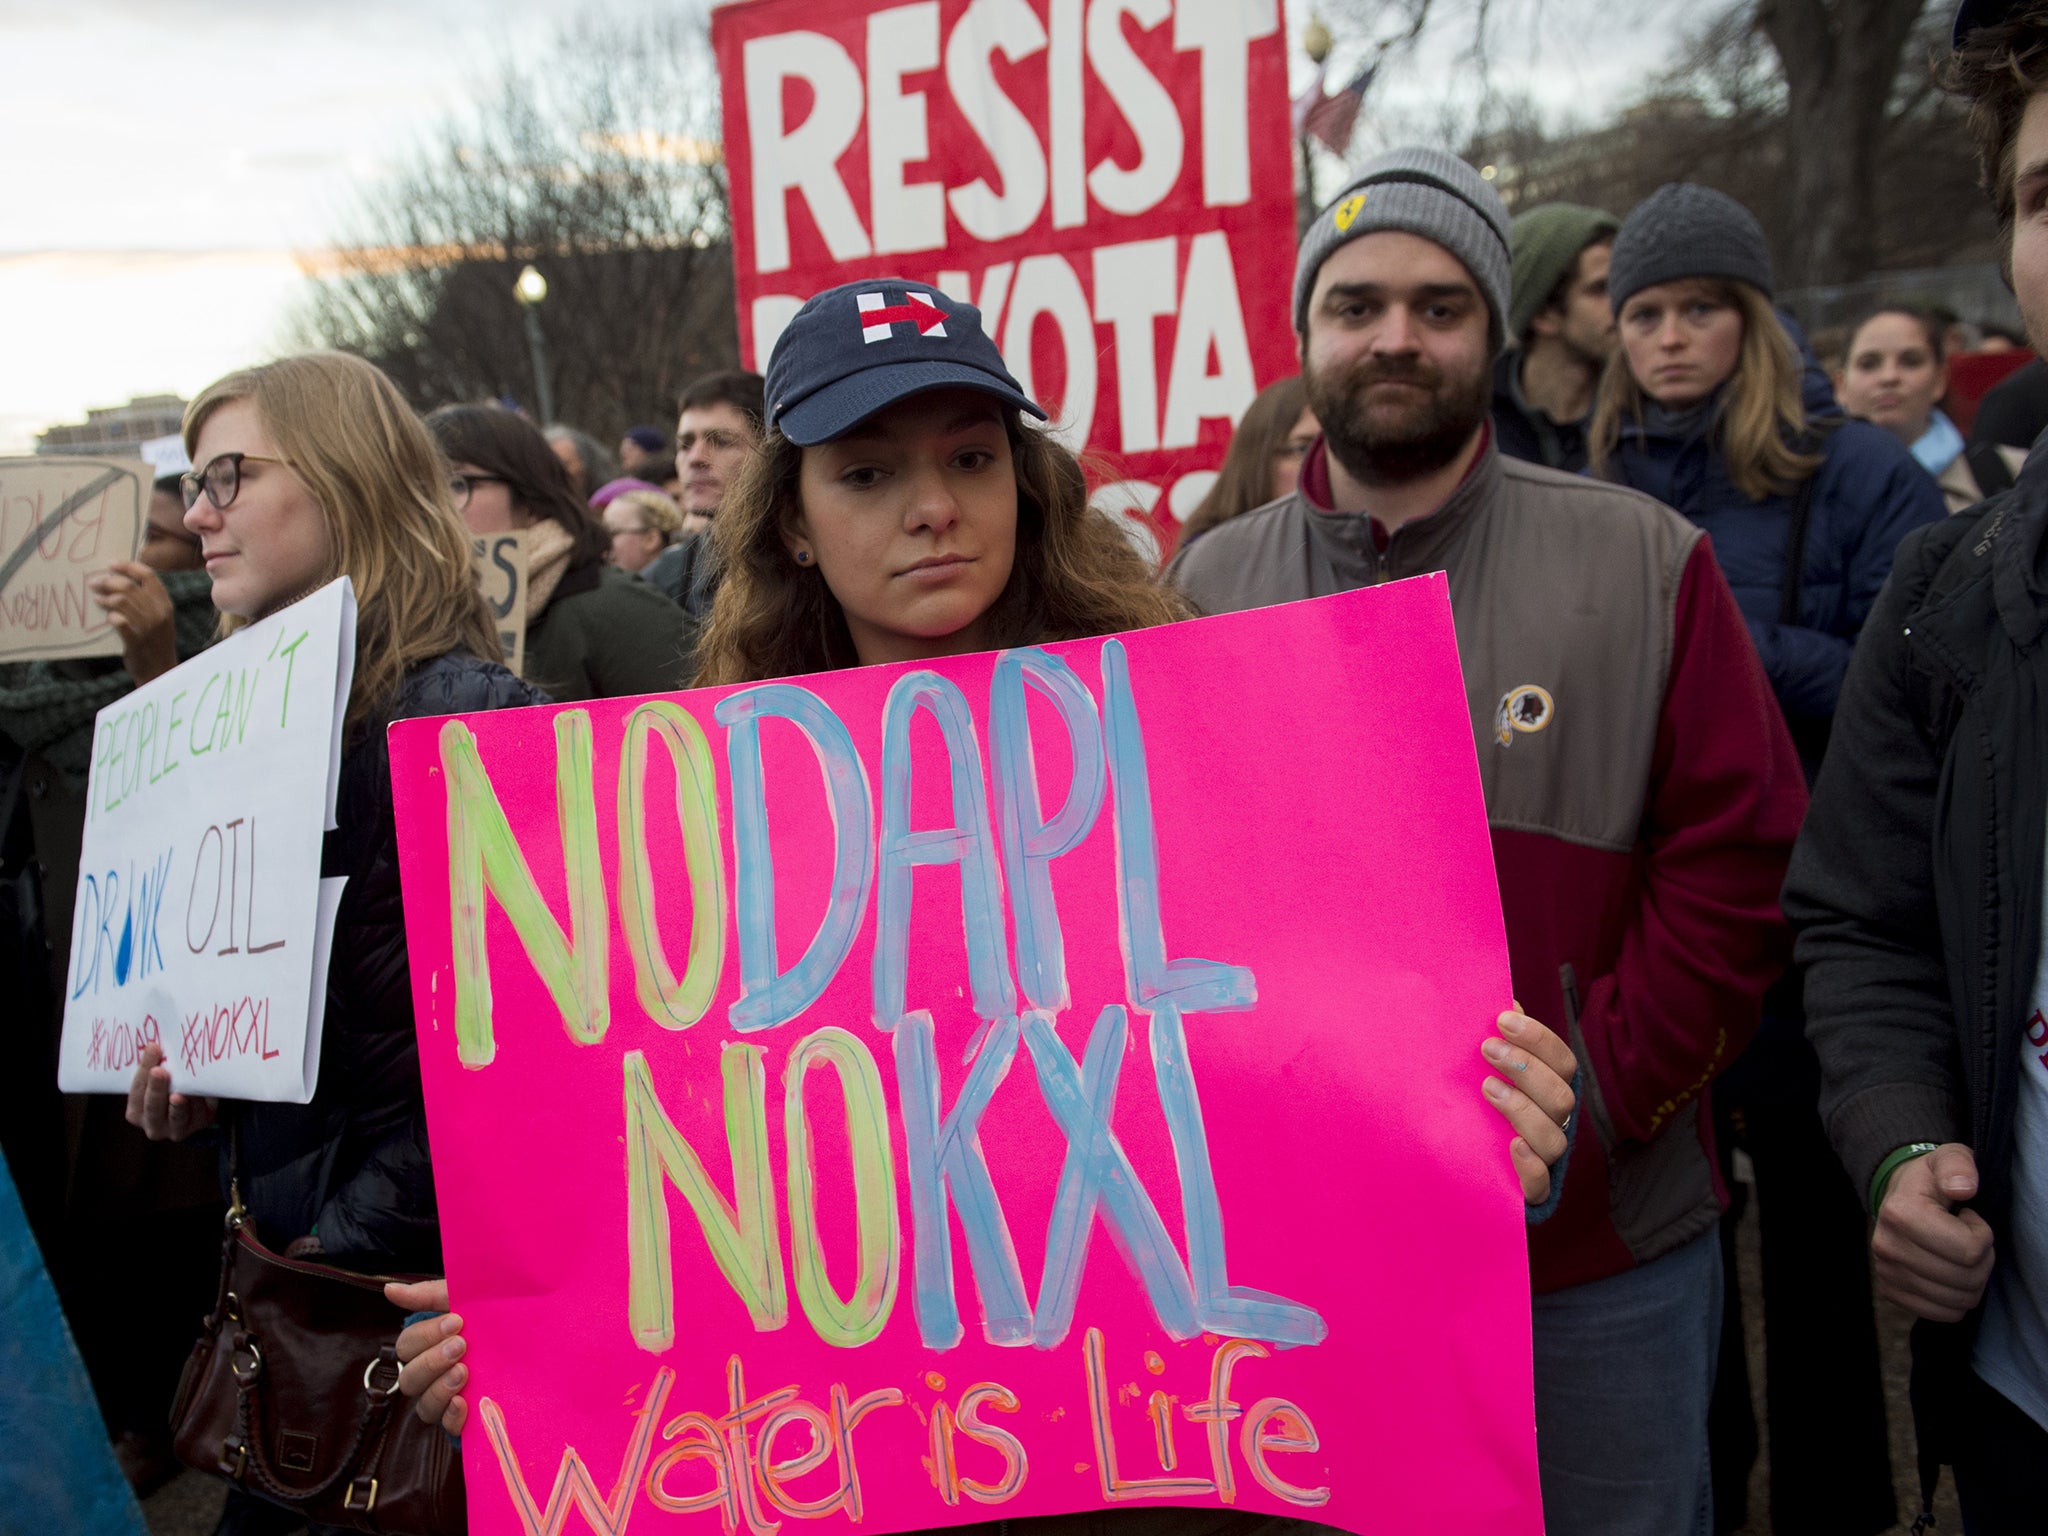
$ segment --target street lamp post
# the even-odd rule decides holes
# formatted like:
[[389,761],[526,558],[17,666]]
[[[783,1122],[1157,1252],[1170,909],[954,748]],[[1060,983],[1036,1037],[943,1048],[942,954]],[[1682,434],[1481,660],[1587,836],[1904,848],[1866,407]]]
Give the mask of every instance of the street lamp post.
[[555,419],[551,383],[547,366],[545,341],[538,317],[538,307],[547,297],[548,287],[545,277],[530,263],[522,269],[515,283],[514,296],[522,311],[535,380],[541,425],[545,427]]
[[[1299,233],[1304,233],[1320,209],[1313,157],[1313,141],[1304,123],[1298,135],[1298,148],[1302,170],[1302,178],[1298,190],[1297,220]],[[1313,13],[1303,35],[1302,44],[1306,56],[1318,67],[1318,79],[1333,45],[1332,35],[1320,16]],[[1316,88],[1319,94],[1322,88],[1319,82]]]

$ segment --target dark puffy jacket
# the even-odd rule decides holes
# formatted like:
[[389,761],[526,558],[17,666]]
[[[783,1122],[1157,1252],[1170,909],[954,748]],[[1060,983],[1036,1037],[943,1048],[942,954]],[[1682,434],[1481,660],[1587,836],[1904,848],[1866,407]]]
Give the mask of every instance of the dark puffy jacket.
[[1907,532],[1948,515],[1938,485],[1890,433],[1864,422],[1842,419],[1824,375],[1810,366],[1803,379],[1806,411],[1821,435],[1825,460],[1813,479],[1797,623],[1779,622],[1794,495],[1752,500],[1732,485],[1712,432],[1712,419],[1682,439],[1627,424],[1608,475],[1673,507],[1705,530],[1746,619],[1778,701],[1805,747],[1804,723],[1825,723],[1834,713],[1853,645],[1890,570],[1895,551]]
[[642,579],[676,603],[686,615],[691,650],[708,624],[720,580],[720,568],[707,530],[691,534],[664,550],[641,573]]
[[546,697],[499,665],[454,651],[418,666],[403,679],[390,709],[357,733],[340,769],[335,830],[326,837],[321,876],[348,878],[338,910],[330,960],[317,1092],[307,1105],[243,1102],[232,1105],[239,1145],[241,1194],[265,1242],[275,1248],[315,1231],[328,1258],[361,1269],[440,1273],[439,1229],[426,1133],[407,956],[385,725],[400,719],[545,704]]

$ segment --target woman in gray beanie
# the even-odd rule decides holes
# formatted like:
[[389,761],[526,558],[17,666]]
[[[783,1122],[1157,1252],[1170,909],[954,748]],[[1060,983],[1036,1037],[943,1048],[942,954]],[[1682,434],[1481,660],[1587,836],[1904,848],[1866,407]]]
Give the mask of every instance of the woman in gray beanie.
[[[1744,614],[1811,781],[1819,766],[1852,647],[1906,532],[1946,515],[1942,493],[1897,438],[1870,423],[1843,419],[1824,374],[1809,366],[1796,332],[1773,310],[1771,257],[1762,228],[1742,204],[1706,187],[1673,183],[1650,195],[1624,222],[1613,247],[1609,287],[1621,341],[1602,378],[1589,431],[1593,472],[1654,495],[1706,529]],[[1761,1213],[1773,1522],[1778,1530],[1881,1531],[1895,1522],[1862,1209],[1831,1150],[1817,1110],[1818,1064],[1805,1041],[1797,973],[1766,997],[1762,1031],[1715,1087],[1716,1138],[1727,1177],[1736,1143],[1751,1155]],[[1722,1370],[1710,1425],[1718,1505],[1740,1507],[1754,1440],[1732,1458],[1728,1418],[1747,1416],[1738,1293],[1730,1277]]]

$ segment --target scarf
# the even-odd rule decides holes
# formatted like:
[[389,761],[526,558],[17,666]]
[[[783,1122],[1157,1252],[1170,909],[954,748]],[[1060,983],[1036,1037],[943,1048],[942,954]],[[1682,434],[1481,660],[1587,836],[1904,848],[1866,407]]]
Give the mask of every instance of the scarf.
[[1711,424],[1719,408],[1722,391],[1718,390],[1690,406],[1674,409],[1646,397],[1643,406],[1643,422],[1646,433],[1685,442],[1703,434]]
[[[30,754],[40,753],[76,787],[83,785],[89,772],[94,721],[98,711],[133,690],[134,684],[118,657],[65,661],[31,661],[0,666],[0,729]],[[212,605],[210,576],[202,570],[165,573],[159,576],[174,604],[174,623],[179,660],[186,661],[211,644],[217,633],[218,614]]]
[[530,625],[546,609],[562,577],[567,572],[575,541],[570,532],[551,519],[544,519],[523,530],[526,544],[528,589],[527,616]]

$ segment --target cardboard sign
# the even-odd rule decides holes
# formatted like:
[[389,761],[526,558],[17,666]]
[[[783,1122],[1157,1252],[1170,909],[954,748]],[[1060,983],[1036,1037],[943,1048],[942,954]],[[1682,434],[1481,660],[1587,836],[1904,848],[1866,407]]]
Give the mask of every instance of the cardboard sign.
[[473,536],[473,561],[479,586],[495,621],[505,664],[517,675],[522,675],[529,586],[525,536],[514,531],[494,534]]
[[1108,458],[1119,510],[1134,507],[1169,535],[1212,485],[1234,425],[1259,388],[1297,370],[1290,309],[1296,238],[1284,39],[1277,0],[943,0],[818,6],[806,0],[754,0],[712,13],[721,78],[741,349],[747,367],[764,368],[775,340],[805,297],[862,276],[902,276],[974,303],[1023,388],[1051,410],[1067,443]]
[[1443,576],[1338,597],[1095,640],[642,699],[399,723],[390,736],[413,985],[451,1297],[466,1321],[472,1416],[462,1438],[472,1532],[623,1531],[633,1511],[697,1515],[684,1529],[766,1532],[784,1520],[882,1532],[1157,1502],[1305,1515],[1357,1531],[1538,1532],[1523,1204],[1478,1047],[1511,997],[1504,928]]
[[333,826],[342,732],[354,661],[355,599],[346,577],[224,640],[101,711],[96,722],[59,1064],[59,1087],[70,1092],[126,1092],[143,1046],[160,1044],[176,1090],[254,1100],[306,1103],[316,1086],[329,942],[343,880],[320,878],[323,833]]
[[148,514],[152,471],[144,461],[54,456],[0,459],[0,661],[121,655],[122,644],[106,615],[86,588],[87,579],[117,562],[133,559],[140,547]]

